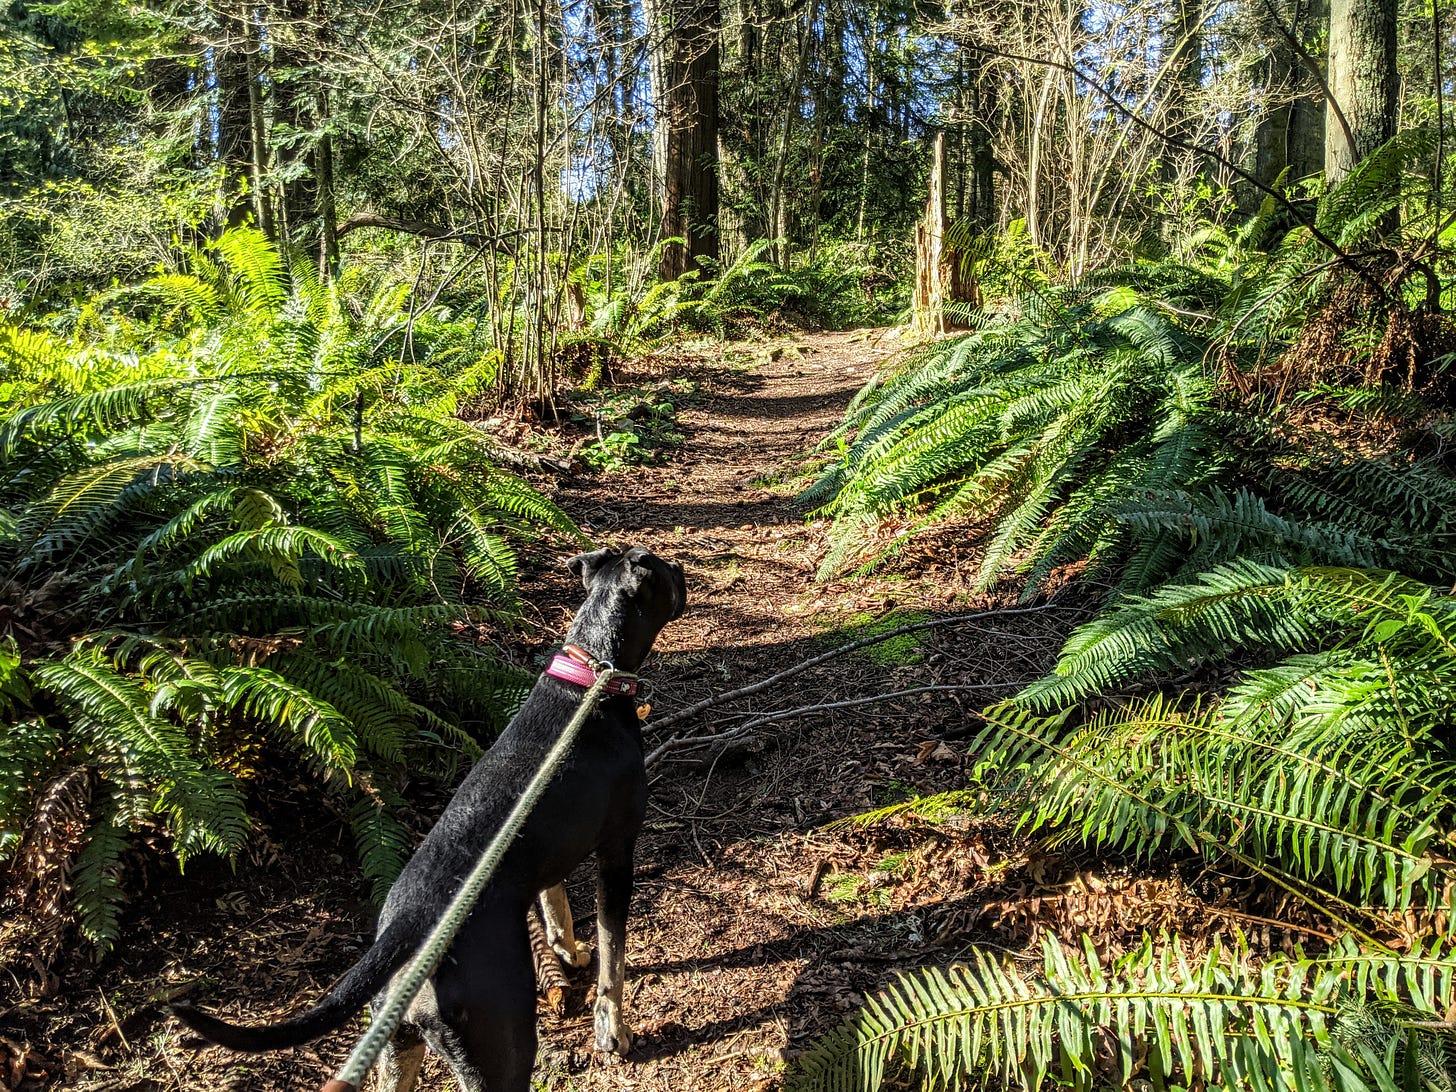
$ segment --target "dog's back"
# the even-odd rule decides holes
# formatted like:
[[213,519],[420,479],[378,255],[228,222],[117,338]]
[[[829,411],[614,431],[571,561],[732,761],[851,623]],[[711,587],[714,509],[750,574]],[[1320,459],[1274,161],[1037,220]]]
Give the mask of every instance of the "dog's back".
[[[599,1048],[625,1050],[629,1037],[620,1023],[623,932],[631,882],[631,853],[645,808],[646,784],[639,722],[631,699],[612,695],[599,704],[503,860],[467,924],[436,973],[427,1038],[449,1060],[464,1088],[526,1089],[534,1050],[534,987],[502,981],[508,973],[520,979],[520,949],[530,966],[524,931],[526,909],[539,891],[556,884],[595,850],[602,873],[598,891],[614,905],[598,907],[603,964],[598,991],[597,1041]],[[383,989],[435,924],[582,699],[582,688],[544,675],[500,738],[475,765],[387,895],[374,944],[319,1003],[297,1016],[262,1028],[230,1025],[184,1004],[172,1006],[178,1019],[211,1041],[245,1052],[297,1046],[340,1026]],[[680,615],[686,599],[681,567],[636,548],[625,552],[598,550],[567,562],[589,591],[567,637],[627,671],[636,670],[662,626]],[[484,1005],[497,1010],[504,998],[509,1012],[496,1014],[487,1033],[477,1011]],[[499,1057],[504,1050],[496,1032],[508,1037],[510,1060]],[[481,959],[491,949],[498,958]]]

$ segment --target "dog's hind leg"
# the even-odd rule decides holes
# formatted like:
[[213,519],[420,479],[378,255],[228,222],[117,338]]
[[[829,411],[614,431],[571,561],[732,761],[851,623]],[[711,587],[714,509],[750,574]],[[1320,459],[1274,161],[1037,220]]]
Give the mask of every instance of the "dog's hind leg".
[[434,1028],[424,1025],[430,1046],[447,1061],[464,1092],[529,1092],[537,1047],[536,1018],[536,977],[526,921],[529,902],[508,900],[491,902],[489,892],[484,903],[476,909],[435,974],[434,982],[439,1024]]
[[573,967],[585,967],[590,960],[590,945],[574,936],[574,923],[564,884],[559,884],[542,891],[539,897],[539,904],[547,940],[553,950],[564,964]]
[[631,1050],[632,1034],[622,1018],[622,1007],[626,960],[626,928],[633,883],[633,839],[627,838],[624,844],[599,846],[598,851],[598,877],[597,890],[599,967],[594,1018],[595,1045],[597,1050],[624,1055]]
[[409,1024],[403,1024],[392,1040],[386,1044],[374,1069],[373,1092],[413,1092],[417,1084],[427,1049],[425,1041],[418,1031]]

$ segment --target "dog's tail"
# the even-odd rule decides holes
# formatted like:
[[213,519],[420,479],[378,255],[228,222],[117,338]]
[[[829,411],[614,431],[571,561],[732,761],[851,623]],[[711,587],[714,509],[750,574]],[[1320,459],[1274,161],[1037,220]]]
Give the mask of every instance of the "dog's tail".
[[322,1000],[306,1011],[274,1024],[252,1027],[233,1025],[205,1013],[186,1003],[172,1004],[169,1009],[177,1019],[208,1040],[237,1051],[258,1052],[294,1047],[310,1041],[340,1026],[362,1009],[414,952],[424,935],[407,914],[390,920],[371,947]]

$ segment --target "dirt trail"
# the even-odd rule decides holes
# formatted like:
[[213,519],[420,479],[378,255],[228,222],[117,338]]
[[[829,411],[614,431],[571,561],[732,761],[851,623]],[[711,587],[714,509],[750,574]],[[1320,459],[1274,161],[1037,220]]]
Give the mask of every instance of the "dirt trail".
[[814,335],[760,354],[777,357],[746,370],[715,368],[703,372],[704,396],[679,415],[684,441],[661,465],[638,467],[612,475],[575,480],[557,499],[603,542],[639,542],[684,562],[691,580],[692,610],[685,624],[671,628],[657,645],[660,651],[719,653],[756,641],[780,642],[811,587],[813,567],[806,555],[815,533],[805,526],[803,509],[787,490],[771,491],[755,484],[768,475],[781,473],[839,422],[850,399],[893,348],[880,331]]
[[[965,702],[907,703],[780,722],[739,748],[690,754],[655,768],[653,797],[639,859],[628,1003],[638,1042],[627,1063],[614,1066],[590,1055],[586,997],[570,1017],[542,1025],[553,1089],[742,1090],[776,1086],[786,1057],[832,1026],[900,964],[915,965],[954,929],[968,879],[977,871],[970,843],[947,847],[898,830],[872,835],[822,832],[827,820],[960,782],[962,754],[945,741],[965,733],[980,695]],[[790,489],[766,490],[755,483],[784,469],[840,421],[850,398],[894,347],[871,332],[807,336],[781,355],[746,371],[716,370],[704,377],[708,395],[680,417],[686,440],[663,465],[577,483],[559,498],[604,541],[644,544],[685,564],[689,581],[690,613],[664,633],[651,675],[655,707],[664,712],[765,676],[846,641],[845,627],[906,610],[966,609],[966,568],[932,550],[904,576],[815,584],[825,528],[808,524]],[[732,726],[748,714],[864,695],[942,678],[946,662],[934,640],[901,648],[917,666],[894,666],[893,657],[846,657],[694,725],[697,732]],[[1022,682],[1045,665],[1045,641],[1001,655],[984,676]],[[573,903],[585,913],[592,903],[588,874],[573,883]]]

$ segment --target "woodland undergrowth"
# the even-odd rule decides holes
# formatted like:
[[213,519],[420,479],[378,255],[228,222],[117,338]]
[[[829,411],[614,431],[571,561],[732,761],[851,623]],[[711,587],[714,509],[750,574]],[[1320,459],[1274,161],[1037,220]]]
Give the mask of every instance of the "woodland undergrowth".
[[[530,678],[493,651],[516,626],[520,554],[589,544],[563,511],[505,465],[531,465],[532,454],[503,449],[483,417],[499,406],[507,354],[481,316],[490,299],[444,305],[357,262],[320,277],[313,262],[242,226],[139,283],[112,287],[50,314],[14,308],[0,335],[0,631],[0,897],[10,911],[0,947],[50,963],[73,924],[103,953],[118,942],[125,898],[159,849],[181,867],[199,853],[235,858],[255,827],[251,787],[283,764],[305,770],[328,808],[348,819],[366,882],[380,900],[413,846],[401,816],[412,777],[451,783],[514,711]],[[558,343],[563,379],[588,392],[609,381],[612,361],[684,335],[713,335],[800,318],[836,322],[862,317],[863,247],[834,245],[790,270],[764,260],[765,240],[726,264],[710,263],[676,280],[642,285],[627,274],[625,254],[595,256],[570,273],[584,312]],[[629,459],[604,445],[582,456],[590,464]],[[654,427],[668,428],[673,406],[653,406]],[[629,420],[610,439],[637,439]]]
[[437,314],[407,315],[402,288],[362,293],[347,273],[327,286],[249,229],[238,229],[193,258],[191,272],[166,274],[89,300],[63,335],[21,325],[0,326],[0,366],[12,411],[0,425],[0,616],[9,635],[0,649],[0,861],[8,865],[19,913],[11,919],[46,961],[58,950],[73,900],[84,934],[104,950],[116,941],[129,864],[140,847],[161,845],[181,866],[198,853],[236,855],[250,833],[249,786],[272,757],[290,756],[350,820],[364,872],[381,896],[412,847],[396,812],[407,773],[450,779],[512,710],[528,680],[469,636],[481,624],[508,625],[516,613],[517,552],[539,542],[586,542],[569,517],[523,480],[499,468],[488,436],[456,412],[488,384],[492,362],[464,325]]

